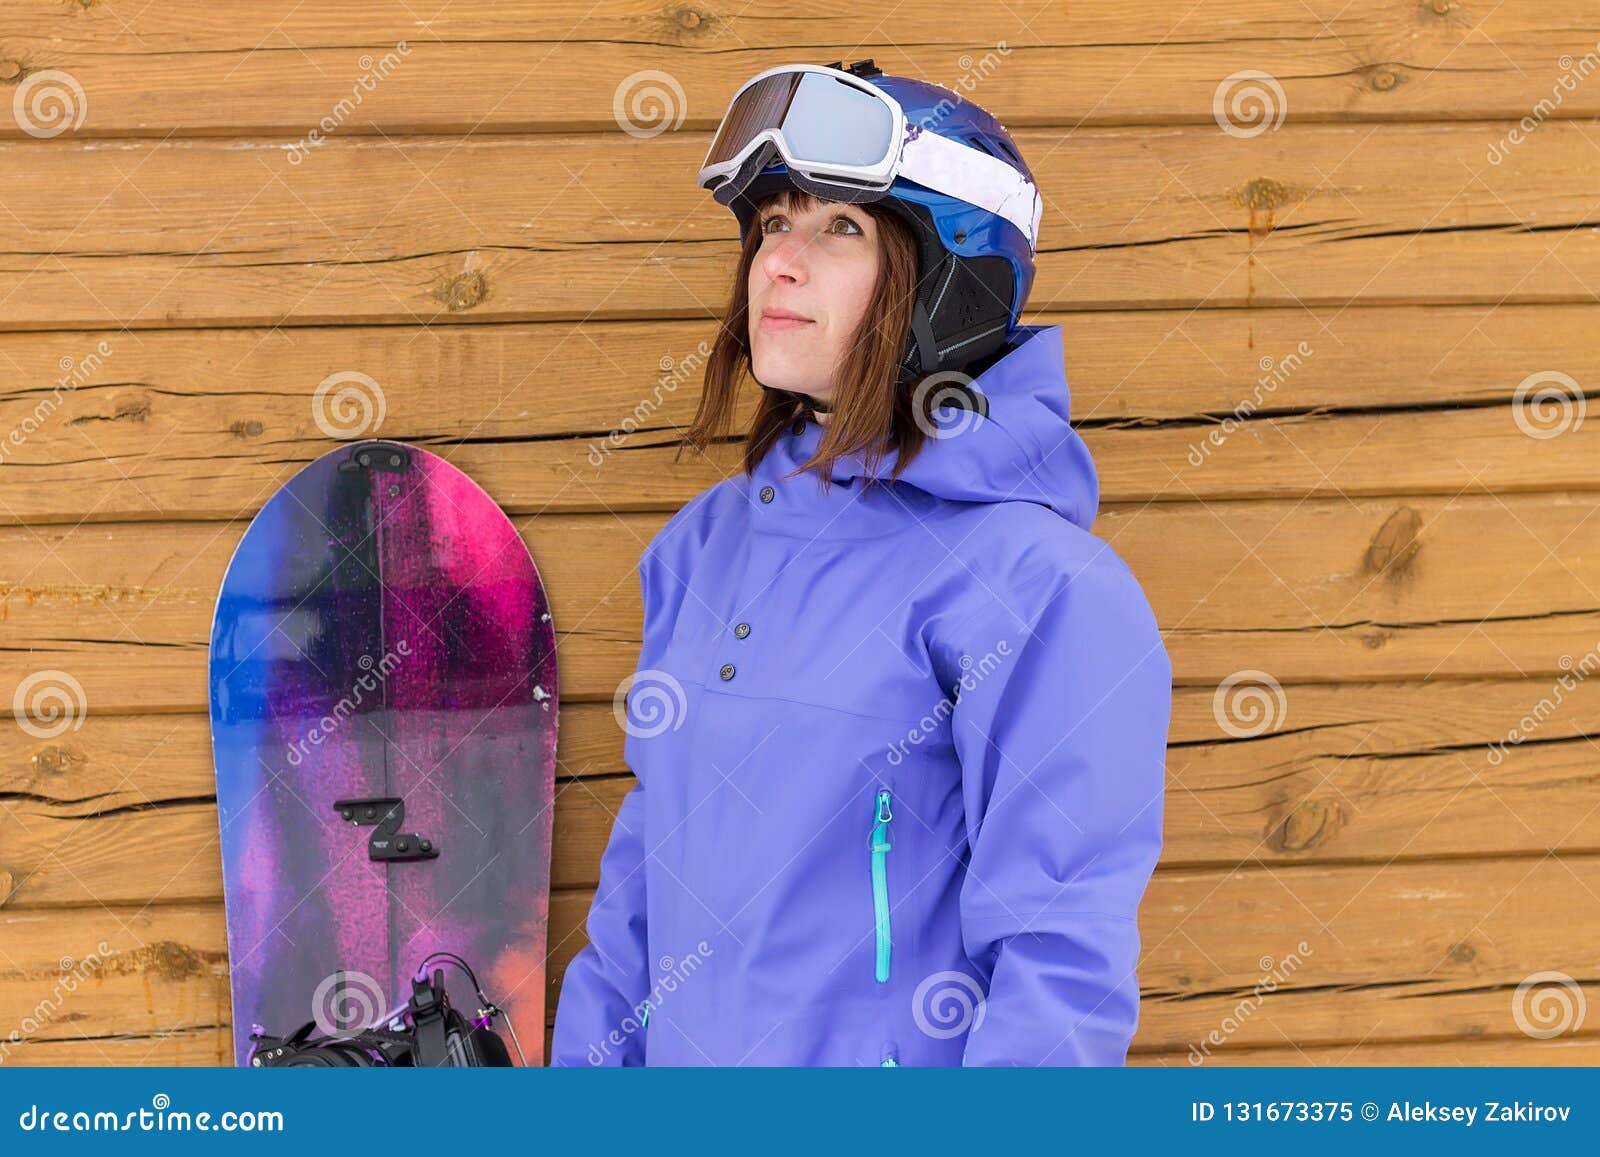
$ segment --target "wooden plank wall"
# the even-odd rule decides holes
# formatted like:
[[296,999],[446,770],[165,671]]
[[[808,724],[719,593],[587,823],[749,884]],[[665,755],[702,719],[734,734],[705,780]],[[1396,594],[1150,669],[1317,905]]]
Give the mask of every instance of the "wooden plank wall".
[[[38,671],[69,673],[84,713],[48,740],[0,727],[0,1061],[28,1064],[227,1064],[227,961],[205,701],[205,650],[215,590],[247,519],[291,472],[332,445],[312,398],[330,374],[364,373],[383,394],[382,434],[430,446],[476,476],[515,517],[549,583],[561,639],[562,735],[548,1009],[577,947],[614,808],[631,781],[609,703],[638,649],[637,553],[675,508],[734,468],[732,454],[674,463],[670,438],[694,411],[696,366],[734,263],[734,222],[692,184],[710,130],[738,80],[780,61],[859,59],[968,90],[1014,130],[1048,200],[1030,320],[1064,325],[1076,418],[1100,466],[1105,504],[1097,526],[1140,574],[1167,635],[1177,681],[1165,855],[1142,910],[1144,1003],[1133,1064],[1595,1063],[1600,1056],[1593,947],[1600,906],[1595,647],[1600,644],[1600,420],[1581,411],[1600,374],[1600,13],[1590,0],[1505,5],[1493,0],[1128,0],[1116,5],[905,0],[889,12],[822,0],[801,11],[705,0],[347,0],[336,5],[275,0],[11,0],[0,22],[0,321],[0,703]],[[93,953],[105,958],[64,998],[51,993]],[[1245,696],[1217,695],[1243,671]]]

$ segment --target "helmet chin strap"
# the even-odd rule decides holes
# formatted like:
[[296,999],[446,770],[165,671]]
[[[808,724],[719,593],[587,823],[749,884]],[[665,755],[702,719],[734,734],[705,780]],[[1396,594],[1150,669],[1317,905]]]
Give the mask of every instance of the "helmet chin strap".
[[913,303],[911,322],[911,335],[910,348],[904,363],[911,376],[920,376],[937,372],[939,363],[938,348],[930,317],[922,299]]

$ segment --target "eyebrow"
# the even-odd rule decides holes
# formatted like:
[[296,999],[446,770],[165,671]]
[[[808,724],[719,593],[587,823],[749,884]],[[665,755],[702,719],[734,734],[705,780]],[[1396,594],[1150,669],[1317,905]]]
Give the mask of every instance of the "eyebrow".
[[[863,224],[871,220],[870,215],[860,210],[853,204],[841,202],[825,202],[820,199],[813,203],[823,206],[833,214],[848,216],[859,224]],[[778,201],[775,197],[774,201],[761,208],[758,212],[759,218],[779,213],[792,213],[797,211],[792,203]]]

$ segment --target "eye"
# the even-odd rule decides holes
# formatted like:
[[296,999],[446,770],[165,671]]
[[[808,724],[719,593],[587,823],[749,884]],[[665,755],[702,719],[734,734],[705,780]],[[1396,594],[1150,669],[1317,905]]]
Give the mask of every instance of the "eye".
[[772,213],[764,216],[759,219],[758,228],[760,233],[764,235],[770,231],[767,228],[768,224],[776,220],[783,220],[783,214]]
[[851,232],[858,235],[864,232],[854,218],[841,214],[834,218],[830,225],[830,232],[834,231],[832,226],[842,224],[849,226],[849,230],[845,231],[842,235],[851,235]]

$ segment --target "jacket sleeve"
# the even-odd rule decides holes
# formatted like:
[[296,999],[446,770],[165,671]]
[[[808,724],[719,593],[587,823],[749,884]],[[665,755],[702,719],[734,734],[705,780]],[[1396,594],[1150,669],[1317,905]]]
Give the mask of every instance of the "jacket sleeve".
[[643,862],[644,790],[642,782],[631,788],[622,801],[602,858],[599,884],[585,924],[590,941],[574,957],[564,973],[552,1043],[551,1066],[638,1066],[644,1062],[643,1014],[650,982],[646,965],[646,876]]
[[[550,1066],[642,1066],[651,979],[648,967],[645,844],[645,782],[642,773],[622,800],[601,860],[599,882],[585,923],[589,941],[574,957],[564,973],[552,1041]],[[646,635],[651,631],[652,580],[648,568],[648,549],[639,567]],[[642,764],[637,733],[630,729],[624,742],[627,761],[637,773]]]
[[966,1043],[963,1065],[1122,1066],[1139,1014],[1137,910],[1162,846],[1166,744],[1171,711],[1171,666],[1154,616],[1136,579],[1118,557],[1102,555],[1075,574],[1033,585],[1006,608],[996,605],[967,631],[965,670],[951,720],[961,769],[970,859],[959,900],[966,955],[990,980]]

